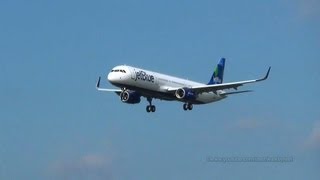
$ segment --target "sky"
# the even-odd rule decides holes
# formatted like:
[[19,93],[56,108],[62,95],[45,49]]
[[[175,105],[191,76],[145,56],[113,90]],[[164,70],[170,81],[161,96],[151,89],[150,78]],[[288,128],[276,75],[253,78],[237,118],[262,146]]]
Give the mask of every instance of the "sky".
[[[110,180],[173,179],[319,179],[320,153],[320,104],[319,100],[320,82],[320,3],[316,0],[225,1],[207,0],[190,1],[114,0],[75,1],[17,0],[1,0],[0,8],[0,179],[30,179],[34,180],[53,179],[106,179]],[[183,112],[182,103],[153,100],[158,109],[156,113],[145,113],[146,99],[136,105],[123,104],[115,94],[96,91],[95,84],[99,76],[103,76],[102,87],[113,88],[106,80],[107,73],[116,65],[126,64],[206,83],[209,79],[214,67],[221,57],[227,58],[224,80],[226,82],[258,78],[264,75],[268,67],[273,66],[268,81],[242,87],[241,90],[252,89],[253,93],[234,95],[220,102],[194,107],[193,111]],[[292,162],[210,162],[207,157],[227,158],[232,157],[292,157]]]

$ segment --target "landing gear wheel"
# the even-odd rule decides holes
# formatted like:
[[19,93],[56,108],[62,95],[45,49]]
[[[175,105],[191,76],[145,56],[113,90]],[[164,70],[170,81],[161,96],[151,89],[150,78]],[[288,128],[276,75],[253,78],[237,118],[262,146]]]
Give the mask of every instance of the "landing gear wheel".
[[148,113],[151,112],[155,112],[156,111],[156,107],[153,105],[148,105],[147,107],[146,105],[146,110]]
[[186,104],[183,104],[183,108],[185,111],[190,110],[194,109],[193,108],[193,105],[188,103],[184,103]]
[[149,106],[151,107],[151,112],[155,112],[156,111],[156,107],[153,105]]
[[188,108],[187,104],[183,104],[183,108],[186,112],[188,109]]
[[151,111],[151,109],[149,105],[147,107],[146,105],[146,110],[149,114]]
[[149,103],[150,104],[146,107],[146,111],[149,113],[150,112],[155,112],[156,111],[156,107],[153,105],[152,104],[152,98],[149,98],[148,96],[147,100]]

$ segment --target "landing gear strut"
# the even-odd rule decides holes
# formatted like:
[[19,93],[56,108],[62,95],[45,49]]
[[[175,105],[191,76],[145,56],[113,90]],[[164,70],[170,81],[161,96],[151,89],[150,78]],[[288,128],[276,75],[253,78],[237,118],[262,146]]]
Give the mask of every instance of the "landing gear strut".
[[150,103],[148,104],[150,105],[146,106],[146,110],[148,113],[151,112],[155,112],[156,111],[156,107],[153,105],[152,104],[152,98],[147,98],[147,101]]
[[183,108],[186,112],[188,110],[192,110],[193,109],[193,105],[189,103],[185,103],[184,105],[183,103]]

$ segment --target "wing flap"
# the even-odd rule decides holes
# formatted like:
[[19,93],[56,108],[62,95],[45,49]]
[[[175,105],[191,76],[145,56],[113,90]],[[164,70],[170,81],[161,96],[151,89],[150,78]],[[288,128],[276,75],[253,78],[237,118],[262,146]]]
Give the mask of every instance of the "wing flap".
[[244,93],[253,92],[252,90],[245,90],[241,91],[229,92],[223,92],[218,95],[220,95],[224,96],[236,94]]

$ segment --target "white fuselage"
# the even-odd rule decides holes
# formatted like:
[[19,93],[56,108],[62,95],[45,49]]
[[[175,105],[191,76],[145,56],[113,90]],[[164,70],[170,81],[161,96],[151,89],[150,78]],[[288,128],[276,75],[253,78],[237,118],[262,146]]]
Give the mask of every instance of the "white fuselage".
[[[154,96],[160,99],[168,100],[172,100],[187,101],[185,100],[179,99],[172,95],[173,94],[168,94],[168,89],[173,88],[190,88],[196,86],[201,86],[205,85],[205,84],[192,81],[163,74],[142,69],[130,66],[124,65],[114,67],[108,75],[108,81],[114,85],[121,88],[125,88],[133,90],[141,90],[145,92],[144,96]],[[220,100],[227,96],[220,96],[219,94],[224,91],[217,91],[217,93],[210,92],[208,93],[201,93],[197,96],[196,100],[191,103],[195,104],[203,104],[212,102]]]

